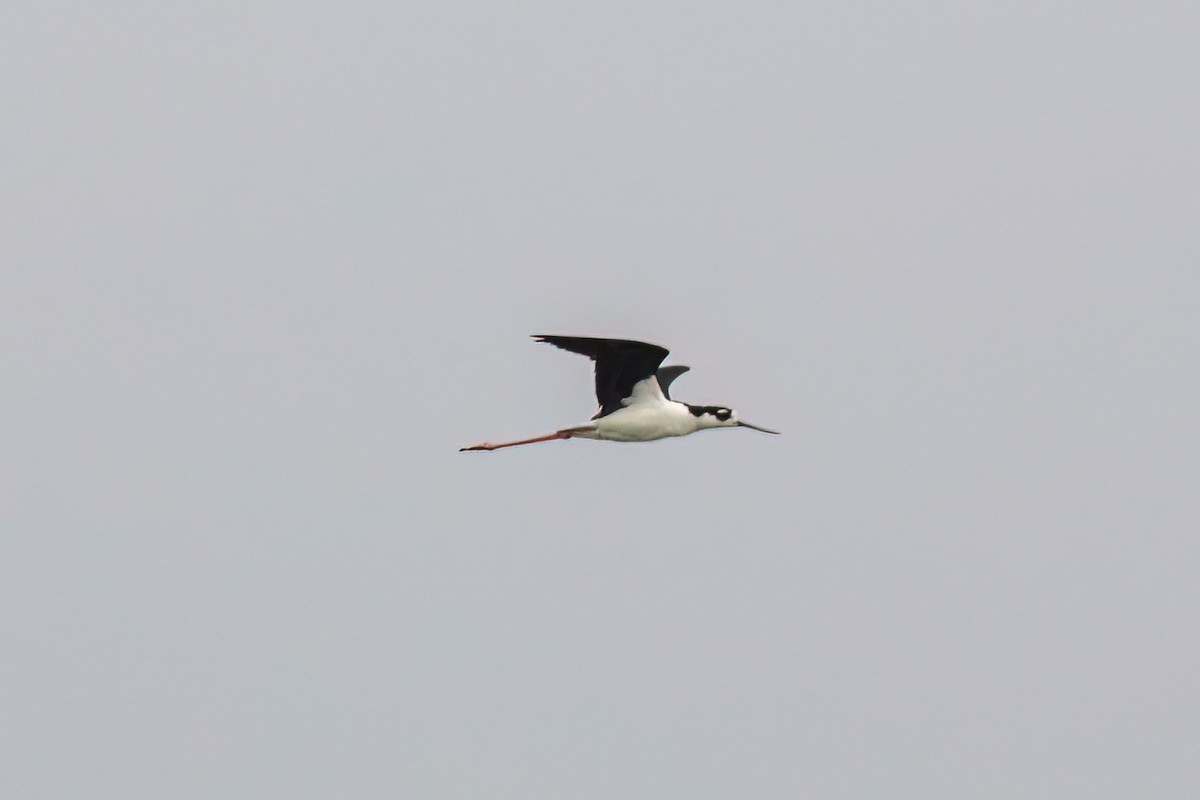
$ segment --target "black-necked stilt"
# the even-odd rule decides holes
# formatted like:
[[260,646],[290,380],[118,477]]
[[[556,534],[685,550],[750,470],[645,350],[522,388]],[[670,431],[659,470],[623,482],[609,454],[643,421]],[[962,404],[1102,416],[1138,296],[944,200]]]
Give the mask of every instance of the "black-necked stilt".
[[687,435],[704,429],[744,427],[770,434],[779,433],[738,420],[736,412],[726,407],[691,405],[671,400],[668,393],[670,384],[680,375],[689,370],[686,366],[659,367],[669,351],[657,345],[628,340],[548,335],[534,335],[534,339],[591,358],[595,363],[595,387],[600,409],[589,424],[563,429],[541,437],[498,444],[486,443],[460,449],[460,451],[487,451],[514,446],[574,437],[624,442],[640,442]]

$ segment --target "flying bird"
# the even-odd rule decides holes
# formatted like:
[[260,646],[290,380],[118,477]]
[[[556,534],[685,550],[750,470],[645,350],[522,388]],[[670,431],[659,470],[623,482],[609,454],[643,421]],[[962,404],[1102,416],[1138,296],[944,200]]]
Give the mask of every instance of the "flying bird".
[[690,368],[685,366],[660,366],[669,351],[661,346],[630,340],[548,335],[534,335],[534,339],[589,358],[595,362],[595,389],[600,408],[590,423],[560,430],[544,436],[503,443],[484,443],[459,449],[461,451],[490,451],[503,448],[561,439],[579,438],[626,442],[640,442],[683,436],[707,429],[743,427],[770,434],[779,433],[740,420],[733,410],[727,407],[694,405],[671,400],[668,390],[673,381]]

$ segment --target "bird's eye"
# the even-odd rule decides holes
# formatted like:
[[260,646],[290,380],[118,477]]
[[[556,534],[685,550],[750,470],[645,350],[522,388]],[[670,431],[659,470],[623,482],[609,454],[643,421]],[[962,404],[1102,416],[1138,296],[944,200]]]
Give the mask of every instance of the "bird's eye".
[[727,409],[720,409],[715,412],[716,417],[721,421],[725,421],[729,419],[731,412]]

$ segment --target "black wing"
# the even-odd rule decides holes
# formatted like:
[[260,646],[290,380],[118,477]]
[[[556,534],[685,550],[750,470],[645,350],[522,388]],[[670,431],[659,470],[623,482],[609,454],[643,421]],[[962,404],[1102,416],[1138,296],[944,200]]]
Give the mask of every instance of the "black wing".
[[645,379],[654,377],[657,369],[668,354],[668,350],[657,345],[628,340],[548,335],[534,335],[535,340],[553,345],[562,349],[586,356],[595,361],[595,384],[597,399],[601,407],[598,417],[607,415],[624,407],[622,401],[631,396],[635,384]]
[[676,378],[691,369],[687,366],[676,365],[659,368],[656,374],[657,380],[664,395],[668,400],[670,399],[669,388]]

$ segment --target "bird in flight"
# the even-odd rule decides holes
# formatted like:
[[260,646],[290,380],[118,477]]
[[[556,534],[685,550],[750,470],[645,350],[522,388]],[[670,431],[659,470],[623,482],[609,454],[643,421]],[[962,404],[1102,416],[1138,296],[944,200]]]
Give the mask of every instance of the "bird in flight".
[[600,408],[590,423],[560,430],[540,437],[501,443],[484,443],[459,449],[461,451],[487,451],[560,439],[581,438],[625,442],[640,442],[683,436],[707,429],[743,427],[770,434],[779,433],[740,420],[733,410],[727,407],[693,405],[672,400],[668,394],[671,383],[690,368],[685,366],[660,366],[670,351],[660,346],[631,340],[535,334],[534,339],[589,358],[595,362],[595,389]]

